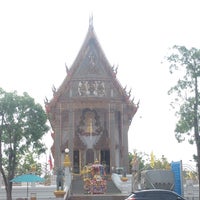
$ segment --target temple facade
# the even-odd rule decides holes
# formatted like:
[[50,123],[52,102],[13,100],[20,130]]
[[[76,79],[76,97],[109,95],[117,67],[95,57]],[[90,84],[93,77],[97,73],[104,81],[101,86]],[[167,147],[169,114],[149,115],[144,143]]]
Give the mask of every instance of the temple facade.
[[88,31],[82,46],[74,62],[70,68],[66,67],[66,77],[58,89],[53,88],[53,97],[50,101],[46,100],[45,104],[48,117],[53,131],[52,136],[54,142],[51,149],[54,160],[54,165],[55,169],[62,166],[66,148],[68,148],[72,166],[73,173],[80,173],[82,167],[97,160],[101,163],[106,165],[107,173],[111,172],[112,167],[123,167],[128,170],[129,165],[128,152],[128,132],[132,119],[137,111],[138,107],[130,98],[130,91],[128,92],[120,84],[116,77],[117,73],[117,68],[110,65],[104,53],[96,36],[92,22],[90,20]]

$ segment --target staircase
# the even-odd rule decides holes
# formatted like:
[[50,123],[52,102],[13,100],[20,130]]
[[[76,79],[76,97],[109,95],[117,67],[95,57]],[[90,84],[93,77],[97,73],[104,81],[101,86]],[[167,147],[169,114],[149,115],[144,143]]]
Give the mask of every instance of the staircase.
[[83,188],[83,180],[80,178],[76,177],[72,182],[71,194],[69,198],[69,200],[124,200],[127,196],[127,194],[122,194],[121,192],[115,185],[112,181],[113,180],[107,180],[107,190],[105,194],[86,194]]
[[101,194],[97,195],[80,195],[72,196],[68,199],[71,200],[123,200],[128,197],[123,195],[118,195],[112,194],[114,195],[108,194]]

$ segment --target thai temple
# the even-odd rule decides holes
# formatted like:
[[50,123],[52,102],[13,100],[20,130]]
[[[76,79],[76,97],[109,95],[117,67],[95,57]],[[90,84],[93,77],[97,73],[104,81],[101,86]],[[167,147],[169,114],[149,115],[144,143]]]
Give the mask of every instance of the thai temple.
[[130,91],[126,91],[126,88],[121,85],[117,78],[117,67],[111,65],[105,55],[95,33],[92,18],[90,18],[88,32],[77,56],[71,67],[66,67],[66,76],[59,88],[53,88],[53,98],[45,102],[46,110],[53,131],[52,136],[54,142],[51,149],[54,160],[54,168],[56,169],[63,166],[63,162],[65,154],[65,149],[69,150],[72,172],[79,175],[84,166],[97,161],[106,166],[106,173],[111,173],[112,169],[122,167],[129,170],[128,147],[128,131],[132,120],[137,111],[138,107],[130,97]]

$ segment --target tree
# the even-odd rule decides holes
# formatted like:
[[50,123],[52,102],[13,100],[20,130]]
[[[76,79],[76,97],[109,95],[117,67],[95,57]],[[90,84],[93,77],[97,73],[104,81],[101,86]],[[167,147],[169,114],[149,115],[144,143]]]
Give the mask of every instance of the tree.
[[162,169],[169,170],[170,168],[170,164],[165,156],[163,154],[161,158],[157,158],[152,154],[154,153],[151,153],[150,158],[150,163],[147,163],[145,166],[146,169]]
[[0,171],[2,175],[5,185],[7,196],[7,200],[12,200],[12,182],[9,181],[14,178],[16,170],[17,170],[23,157],[33,151],[38,153],[39,155],[45,152],[46,148],[42,141],[42,136],[47,132],[49,128],[46,124],[47,120],[47,117],[41,105],[35,103],[33,98],[31,98],[26,92],[21,96],[17,95],[17,92],[7,92],[0,88],[0,159]]
[[[175,98],[172,104],[175,108],[179,107],[176,112],[178,119],[175,130],[175,136],[179,143],[187,139],[190,144],[196,144],[197,153],[194,157],[197,163],[198,171],[198,178],[200,181],[200,146],[199,123],[200,116],[199,104],[199,100],[200,96],[198,86],[199,86],[200,68],[200,50],[194,48],[188,49],[183,46],[173,46],[173,52],[170,56],[166,57],[170,64],[170,73],[174,75],[174,71],[179,72],[179,78],[175,86],[171,87],[169,91],[169,95],[176,94]],[[200,187],[199,189],[199,197],[200,195]]]
[[34,152],[29,152],[22,157],[21,158],[15,171],[15,176],[20,175],[26,173],[35,173],[40,176],[41,176],[42,172],[42,165],[39,161],[37,153],[33,151]]

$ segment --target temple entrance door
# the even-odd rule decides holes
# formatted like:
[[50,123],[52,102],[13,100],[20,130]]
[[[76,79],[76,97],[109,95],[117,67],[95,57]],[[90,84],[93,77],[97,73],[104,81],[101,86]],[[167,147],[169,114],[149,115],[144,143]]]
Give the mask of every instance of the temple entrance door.
[[79,150],[74,150],[73,157],[73,169],[74,173],[80,173],[79,162],[80,158],[79,160]]
[[106,165],[106,173],[110,173],[110,150],[101,150],[101,163]]
[[86,153],[86,164],[93,163],[94,163],[94,151],[92,149],[88,149]]

